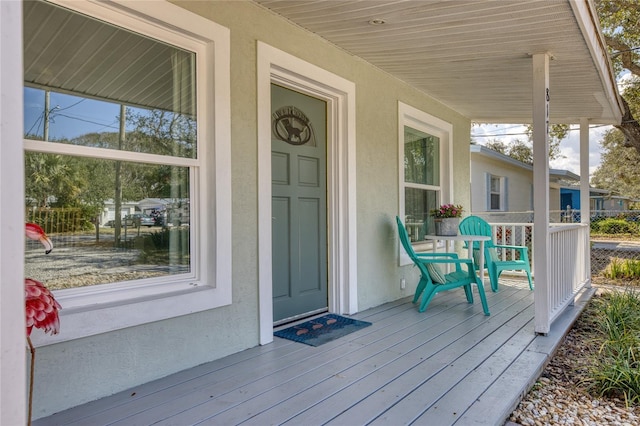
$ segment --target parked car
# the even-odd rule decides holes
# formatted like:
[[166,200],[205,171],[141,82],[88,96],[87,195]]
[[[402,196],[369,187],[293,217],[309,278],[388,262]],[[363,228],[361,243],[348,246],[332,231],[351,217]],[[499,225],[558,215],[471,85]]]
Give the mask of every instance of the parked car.
[[126,215],[123,222],[124,222],[126,226],[130,227],[131,226],[137,227],[144,226],[150,227],[155,226],[155,221],[153,217],[143,214],[138,213],[130,215]]

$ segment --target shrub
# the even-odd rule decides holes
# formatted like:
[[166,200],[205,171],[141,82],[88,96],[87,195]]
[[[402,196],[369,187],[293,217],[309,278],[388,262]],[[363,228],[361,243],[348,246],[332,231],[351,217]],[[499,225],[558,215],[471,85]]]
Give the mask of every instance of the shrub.
[[636,279],[640,278],[640,260],[636,259],[623,259],[613,258],[608,266],[603,273],[605,277],[613,279]]
[[640,400],[640,297],[636,291],[619,292],[610,293],[607,297],[596,301],[598,305],[596,326],[597,325],[601,341],[599,357],[590,372],[590,388],[599,395],[614,398],[621,398],[629,405],[639,404]]
[[607,234],[624,234],[635,233],[637,228],[632,224],[623,219],[616,219],[611,218],[600,221],[593,224],[593,227],[597,227],[596,232]]

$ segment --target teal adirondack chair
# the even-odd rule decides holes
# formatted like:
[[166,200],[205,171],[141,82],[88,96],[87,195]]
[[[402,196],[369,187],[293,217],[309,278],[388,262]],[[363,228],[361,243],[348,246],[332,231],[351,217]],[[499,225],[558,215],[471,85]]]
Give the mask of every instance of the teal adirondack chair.
[[[412,246],[406,229],[400,218],[396,216],[396,219],[400,240],[405,250],[411,259],[421,272],[421,277],[414,296],[413,303],[416,303],[422,294],[419,312],[423,312],[436,293],[456,288],[463,287],[468,302],[473,304],[473,298],[471,284],[476,284],[485,315],[490,315],[483,286],[478,279],[472,259],[458,259],[457,253],[416,253]],[[437,265],[455,265],[455,271],[446,274],[442,273]],[[466,264],[466,272],[461,266]]]
[[[510,245],[495,244],[492,237],[492,239],[484,243],[484,257],[485,263],[484,267],[488,270],[492,291],[498,292],[498,280],[501,273],[506,270],[523,270],[527,275],[530,289],[533,290],[533,287],[527,247]],[[469,216],[462,220],[459,226],[460,235],[483,235],[493,237],[491,227],[486,221],[479,217],[475,216]],[[519,253],[519,259],[505,260],[501,260],[498,255],[497,249],[512,249]],[[479,250],[479,242],[474,242],[474,251]]]

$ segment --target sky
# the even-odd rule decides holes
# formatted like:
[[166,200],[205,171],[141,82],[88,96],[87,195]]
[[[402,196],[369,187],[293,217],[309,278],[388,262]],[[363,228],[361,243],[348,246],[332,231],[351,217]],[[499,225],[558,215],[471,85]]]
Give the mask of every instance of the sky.
[[[92,132],[119,132],[119,122],[120,108],[118,104],[51,92],[50,103],[51,113],[49,135],[50,140],[65,138],[71,139]],[[45,101],[44,96],[44,91],[27,87],[24,90],[24,128],[26,133],[42,137],[44,126],[43,114]]]
[[[527,142],[528,139],[525,133],[526,127],[523,125],[512,125],[480,124],[473,126],[471,130],[472,138],[476,143],[483,145],[492,140],[499,140],[508,144],[517,139]],[[580,176],[580,134],[579,125],[573,125],[570,130],[566,139],[562,140],[560,145],[561,157],[550,162],[550,167],[556,169],[568,170]],[[611,126],[595,126],[590,126],[589,133],[589,172],[591,176],[601,162],[601,156],[602,150],[600,144],[605,132],[613,127]]]
[[[498,140],[508,144],[517,139],[527,142],[528,138],[525,133],[526,127],[522,125],[513,125],[479,124],[473,126],[471,130],[472,140],[479,144],[483,145],[492,140]],[[572,125],[567,137],[560,143],[561,158],[550,161],[550,167],[554,169],[568,170],[580,176],[580,134],[579,125]],[[591,177],[601,162],[602,149],[600,143],[605,133],[614,127],[607,125],[591,125],[589,132],[589,173]],[[619,93],[623,93],[626,85],[633,79],[633,75],[625,70],[618,78],[617,84]]]

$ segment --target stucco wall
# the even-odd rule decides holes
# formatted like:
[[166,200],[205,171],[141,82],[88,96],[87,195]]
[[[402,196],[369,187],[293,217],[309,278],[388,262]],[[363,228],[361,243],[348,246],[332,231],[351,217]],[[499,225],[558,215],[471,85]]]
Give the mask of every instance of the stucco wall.
[[501,177],[507,177],[508,181],[508,211],[517,212],[532,211],[532,192],[533,172],[511,164],[476,153],[471,153],[471,205],[474,212],[482,212],[487,211],[487,201],[486,173]]
[[[73,341],[39,348],[37,358],[34,418],[40,417],[257,345],[258,335],[257,200],[256,43],[260,40],[356,83],[358,283],[358,307],[363,310],[413,293],[417,279],[415,267],[397,267],[398,241],[393,220],[398,211],[398,125],[397,102],[401,101],[453,124],[453,154],[456,164],[469,164],[469,120],[401,82],[334,47],[322,39],[295,26],[254,4],[246,2],[225,2],[179,1],[178,5],[231,29],[231,70],[232,204],[233,228],[242,232],[233,244],[233,304],[222,308]],[[454,202],[469,206],[469,167],[455,167]],[[401,277],[407,278],[407,287],[403,292],[400,288]]]

